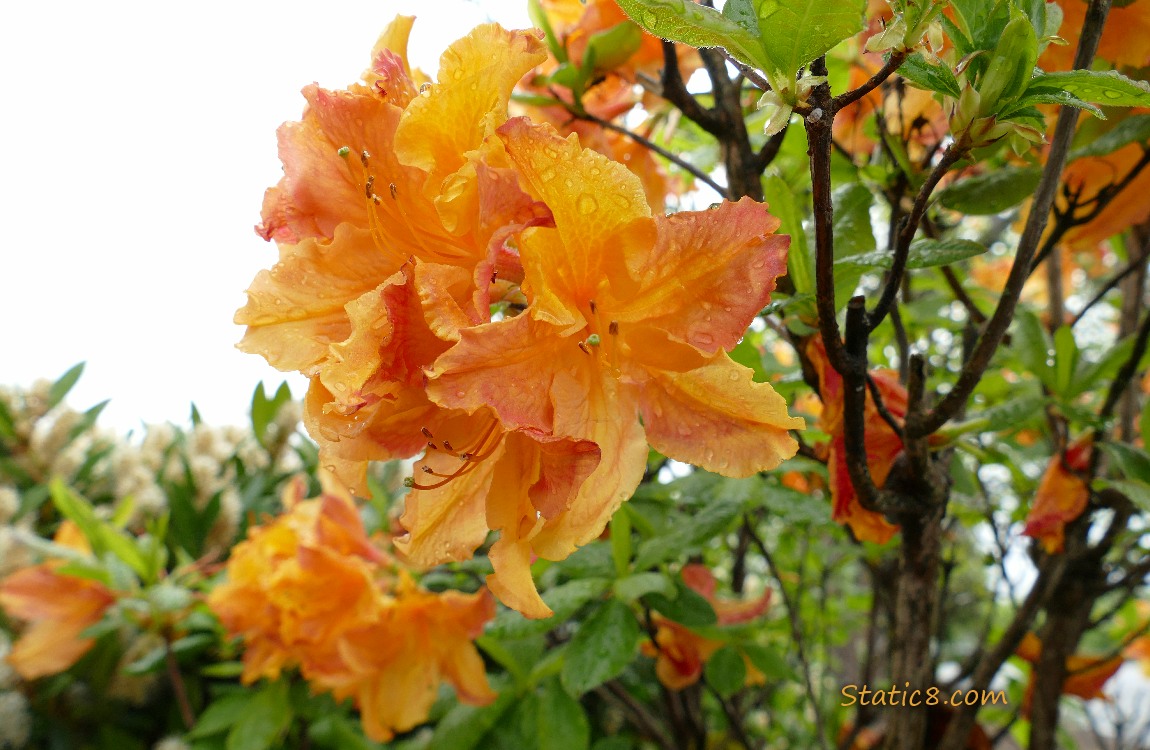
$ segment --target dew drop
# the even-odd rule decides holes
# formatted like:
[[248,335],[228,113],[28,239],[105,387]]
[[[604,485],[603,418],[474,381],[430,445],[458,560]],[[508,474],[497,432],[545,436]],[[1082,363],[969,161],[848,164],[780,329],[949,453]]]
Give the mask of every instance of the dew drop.
[[629,208],[631,205],[631,201],[624,196],[620,195],[613,195],[612,197],[614,201],[619,207],[624,208]]
[[736,371],[732,371],[729,376],[730,381],[736,381],[740,380],[741,374]]
[[581,214],[588,215],[596,211],[598,207],[597,201],[593,196],[588,193],[582,193],[577,200],[577,208]]
[[546,182],[550,181],[554,178],[556,173],[554,168],[550,167],[545,167],[539,171],[539,175],[540,179]]
[[457,398],[463,398],[466,396],[466,392],[462,390],[458,390],[455,394]]
[[705,332],[696,332],[693,336],[695,343],[702,346],[710,346],[714,340],[712,334]]
[[463,79],[465,75],[463,69],[456,69],[453,73],[453,78],[458,81]]

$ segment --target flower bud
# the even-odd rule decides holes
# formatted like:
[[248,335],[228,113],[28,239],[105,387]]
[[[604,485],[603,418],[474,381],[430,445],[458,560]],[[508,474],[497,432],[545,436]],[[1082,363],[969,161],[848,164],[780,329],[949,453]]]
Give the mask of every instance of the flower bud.
[[1001,35],[978,85],[981,102],[980,114],[987,114],[1002,109],[1001,105],[1017,99],[1025,89],[1032,75],[1037,59],[1037,39],[1033,28],[1027,16],[1016,8],[1011,8],[1011,17]]

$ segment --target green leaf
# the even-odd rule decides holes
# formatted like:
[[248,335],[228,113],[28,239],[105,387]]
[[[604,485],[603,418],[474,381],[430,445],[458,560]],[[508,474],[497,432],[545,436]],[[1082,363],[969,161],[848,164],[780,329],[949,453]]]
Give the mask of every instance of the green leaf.
[[1066,72],[1045,73],[1032,79],[1025,95],[1029,94],[1031,89],[1060,89],[1068,92],[1084,101],[1107,106],[1150,106],[1150,85],[1145,82],[1131,79],[1115,71],[1102,71],[1077,70]]
[[681,579],[675,579],[675,593],[671,596],[666,596],[659,592],[648,594],[643,601],[653,609],[671,620],[690,627],[705,627],[717,624],[717,616],[710,602],[698,593],[684,584]]
[[742,647],[744,652],[754,666],[764,674],[769,682],[793,682],[798,679],[794,672],[784,658],[776,650],[756,644],[747,644]]
[[1144,143],[1150,140],[1150,114],[1140,114],[1127,117],[1106,133],[1071,151],[1069,155],[1070,160],[1088,157],[1103,156],[1118,150],[1132,143]]
[[961,90],[952,70],[946,65],[928,63],[921,53],[915,53],[907,58],[898,69],[898,73],[913,85],[922,89],[942,93],[955,99],[961,97]]
[[612,517],[609,523],[610,533],[610,541],[616,576],[623,576],[627,574],[632,553],[631,519],[627,512],[621,508]]
[[244,714],[248,711],[248,707],[255,697],[249,690],[225,696],[214,701],[203,711],[195,725],[188,734],[188,739],[196,739],[223,732],[236,724]]
[[64,399],[74,386],[79,379],[84,369],[85,363],[81,362],[70,369],[59,378],[49,387],[48,396],[48,408],[51,409],[58,405]]
[[840,42],[854,35],[863,29],[864,4],[853,0],[754,0],[762,45],[774,68],[790,80],[800,68],[807,65],[833,48]]
[[268,428],[284,404],[291,400],[290,388],[286,382],[282,383],[272,398],[267,397],[262,381],[254,390],[251,406],[251,421],[254,435],[260,443],[266,447],[267,433]]
[[675,41],[699,48],[722,47],[742,62],[764,70],[772,67],[758,37],[714,9],[698,5],[688,0],[615,0],[625,13],[641,27],[650,33],[663,39]]
[[580,702],[569,695],[555,679],[543,683],[535,693],[530,694],[518,713],[520,717],[520,733],[531,742],[530,747],[540,750],[586,750],[590,744],[590,725],[586,714]]
[[963,422],[943,428],[940,432],[947,435],[965,434],[971,432],[996,432],[1015,429],[1023,425],[1041,412],[1047,401],[1046,397],[1039,395],[1020,395],[1016,393],[1010,399],[1003,403],[973,415]]
[[269,684],[253,696],[242,716],[232,727],[228,735],[226,746],[227,750],[267,750],[286,732],[292,721],[293,716],[289,698],[288,686],[286,682],[278,681]]
[[528,0],[528,15],[533,25],[544,32],[545,39],[553,57],[561,63],[568,62],[566,50],[559,41],[539,0]]
[[1050,361],[1052,345],[1044,328],[1036,315],[1026,309],[1017,314],[1012,337],[1012,351],[1016,352],[1025,367],[1038,377],[1040,381],[1049,386],[1053,382]]
[[1099,489],[1112,488],[1124,494],[1128,499],[1145,512],[1150,512],[1150,484],[1141,481],[1119,480],[1097,480],[1094,485]]
[[1042,172],[1041,168],[1005,167],[959,181],[949,186],[938,194],[939,201],[947,208],[970,215],[991,215],[1000,213],[1021,203],[1032,196],[1041,178]]
[[570,642],[561,673],[562,685],[570,693],[576,697],[619,675],[632,661],[637,653],[640,634],[639,624],[630,608],[617,600],[611,600],[581,625]]
[[1054,392],[1060,395],[1068,395],[1074,384],[1074,377],[1078,364],[1079,352],[1071,327],[1064,325],[1056,330],[1054,336],[1055,359],[1054,372]]
[[1100,108],[1068,91],[1056,88],[1029,88],[1022,96],[1003,109],[999,115],[1002,120],[1031,116],[1029,111],[1034,105],[1043,104],[1052,104],[1071,107],[1086,110],[1099,119],[1106,119],[1105,115]]
[[724,698],[729,697],[740,690],[744,686],[746,679],[746,665],[743,657],[736,648],[728,644],[716,651],[706,663],[704,672],[707,683]]
[[791,244],[788,256],[788,274],[794,285],[796,294],[813,294],[815,290],[813,265],[805,231],[802,224],[802,217],[795,199],[794,190],[783,178],[777,175],[768,175],[763,182],[765,196],[771,210],[781,221],[779,232],[791,236]]
[[1143,440],[1143,445],[1150,445],[1150,399],[1147,399],[1141,412],[1140,419],[1140,430]]
[[674,582],[663,573],[651,572],[640,573],[617,580],[614,584],[614,592],[616,597],[622,601],[630,603],[648,594],[659,593],[665,596],[676,596],[676,590]]
[[487,633],[491,636],[502,639],[516,639],[547,632],[562,624],[586,603],[600,596],[610,585],[610,580],[602,578],[588,578],[566,582],[541,594],[544,601],[554,612],[553,617],[537,620],[527,619],[517,611],[509,610],[500,613],[489,627]]
[[436,748],[450,748],[454,750],[471,750],[480,744],[485,736],[517,702],[517,694],[509,690],[501,693],[494,702],[486,706],[478,707],[466,704],[458,704],[448,711],[436,726],[429,747]]
[[584,52],[582,66],[585,70],[598,72],[609,71],[625,63],[641,46],[644,33],[631,21],[624,21],[608,29],[592,34],[588,39]]
[[633,569],[639,571],[645,570],[659,563],[676,558],[723,532],[741,513],[744,498],[728,495],[721,495],[689,519],[689,525],[680,526],[673,531],[662,536],[644,541],[639,547]]
[[834,248],[836,258],[844,257],[864,253],[875,249],[876,243],[870,217],[870,210],[874,200],[874,193],[864,185],[857,182],[838,187],[832,194]]
[[1103,443],[1101,446],[1103,450],[1113,461],[1123,479],[1150,483],[1150,455],[1145,451],[1128,444],[1120,443]]
[[[918,269],[951,264],[986,252],[985,246],[972,240],[954,239],[945,240],[924,239],[913,242],[908,252],[907,269]],[[855,265],[888,269],[892,266],[892,255],[884,249],[868,253],[846,257],[835,261],[835,265]]]
[[73,522],[85,536],[96,557],[100,557],[106,549],[105,536],[102,532],[102,522],[96,517],[92,505],[84,498],[74,492],[60,478],[56,478],[51,481],[49,488],[53,502],[57,510],[67,519]]

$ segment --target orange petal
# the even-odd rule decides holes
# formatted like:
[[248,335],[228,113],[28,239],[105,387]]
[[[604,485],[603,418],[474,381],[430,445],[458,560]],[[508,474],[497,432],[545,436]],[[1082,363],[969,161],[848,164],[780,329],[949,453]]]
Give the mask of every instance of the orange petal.
[[[846,465],[844,439],[840,434],[831,440],[827,465],[833,504],[832,519],[838,523],[849,527],[857,539],[878,544],[886,544],[898,531],[898,526],[888,522],[881,513],[867,510],[859,503]],[[901,443],[893,443],[889,441],[876,442],[868,430],[868,463],[871,467],[872,477],[877,482],[876,469],[882,472],[884,479],[894,458],[902,449]],[[874,447],[886,448],[880,452],[871,452]]]
[[[458,473],[456,477],[433,489],[415,489],[407,496],[405,510],[400,522],[409,533],[396,540],[396,546],[412,564],[423,568],[447,562],[469,559],[486,538],[489,530],[486,514],[487,497],[491,493],[493,474],[504,453],[505,447],[500,441],[492,455],[483,460],[470,463],[461,460],[457,454],[474,445],[485,433],[500,429],[487,411],[470,417],[456,411],[454,418],[441,420],[431,432],[438,449],[429,451],[414,467],[414,482],[430,486],[441,483],[443,477]],[[444,438],[450,441],[455,451],[448,451],[443,445]]]
[[281,259],[271,270],[260,271],[248,291],[248,303],[236,313],[235,322],[249,327],[239,346],[243,351],[262,355],[276,368],[287,371],[297,370],[309,376],[316,374],[329,355],[329,345],[346,340],[353,329],[345,306],[370,291],[398,270],[401,260],[379,252],[368,232],[346,225],[339,228],[333,241],[311,239],[281,248]]
[[647,370],[650,381],[640,391],[640,405],[648,439],[656,450],[677,460],[693,463],[714,472],[733,477],[743,477],[774,468],[797,452],[797,443],[788,430],[805,428],[805,419],[788,416],[786,402],[767,383],[753,383],[751,370],[732,361],[724,351],[708,359],[701,357],[697,368],[684,372]]
[[676,213],[667,218],[657,217],[658,239],[636,275],[640,290],[611,314],[621,323],[637,321],[663,330],[709,354],[736,346],[753,318],[767,305],[778,276],[785,274],[789,237],[771,234],[778,228],[780,221],[768,213],[765,206],[746,198],[736,203],[723,202],[714,210]]
[[1067,450],[1064,457],[1061,453],[1052,458],[1040,481],[1030,508],[1023,534],[1040,540],[1047,553],[1056,554],[1062,551],[1064,543],[1064,531],[1066,524],[1076,519],[1085,511],[1089,498],[1089,487],[1072,470],[1082,470],[1089,457],[1090,438],[1082,438]]

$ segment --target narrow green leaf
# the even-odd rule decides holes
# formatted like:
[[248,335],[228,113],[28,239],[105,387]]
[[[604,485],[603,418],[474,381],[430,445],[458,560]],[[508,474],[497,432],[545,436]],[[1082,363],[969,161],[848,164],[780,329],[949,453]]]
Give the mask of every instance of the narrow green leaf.
[[1052,346],[1047,334],[1040,321],[1032,312],[1024,310],[1017,315],[1014,326],[1012,351],[1016,352],[1022,363],[1046,385],[1052,385],[1052,371],[1049,362]]
[[81,376],[84,369],[85,363],[81,362],[70,369],[59,378],[49,387],[48,396],[48,408],[51,409],[58,405],[64,399],[74,386]]
[[778,175],[768,175],[763,181],[765,197],[773,214],[781,220],[780,233],[790,236],[791,243],[788,255],[788,275],[792,280],[797,294],[813,294],[815,290],[813,264],[800,212],[791,186]]
[[1150,484],[1142,481],[1124,480],[1097,480],[1094,486],[1100,489],[1111,488],[1122,493],[1143,511],[1150,512]]
[[1150,454],[1143,450],[1125,443],[1103,443],[1101,446],[1103,450],[1112,460],[1124,479],[1146,483],[1150,483]]
[[1041,178],[1042,170],[1038,168],[1005,167],[959,181],[949,186],[938,194],[939,201],[947,208],[970,215],[994,215],[1018,205],[1033,194]]
[[625,510],[619,509],[612,517],[609,523],[612,554],[616,575],[623,576],[628,573],[632,552],[632,538],[630,517]]
[[928,63],[920,53],[915,53],[907,58],[898,69],[898,73],[913,85],[922,89],[942,93],[955,99],[961,97],[961,90],[952,70],[946,65]]
[[1077,368],[1079,352],[1072,330],[1069,326],[1063,325],[1057,329],[1054,335],[1055,360],[1054,373],[1054,392],[1060,395],[1068,395],[1072,389],[1074,376]]
[[541,750],[586,750],[590,744],[590,725],[586,714],[580,702],[569,695],[556,680],[549,680],[541,685],[538,691],[532,695],[528,711],[523,712],[532,726],[525,733],[532,741],[532,747]]
[[616,0],[618,4],[631,19],[648,32],[663,39],[680,42],[695,47],[722,47],[742,62],[763,70],[768,70],[771,65],[759,39],[752,33],[714,9],[698,5],[688,0]]
[[1119,122],[1110,130],[1080,147],[1072,150],[1069,156],[1071,160],[1088,157],[1103,156],[1114,152],[1132,143],[1145,143],[1150,140],[1150,114],[1140,114],[1127,117]]
[[471,750],[479,745],[487,734],[517,702],[517,695],[513,690],[502,691],[494,702],[486,706],[478,707],[465,704],[456,704],[436,725],[429,747],[436,748],[451,748],[451,750]]
[[[918,269],[951,264],[986,252],[986,247],[975,241],[958,239],[942,240],[924,239],[913,243],[908,251],[907,268]],[[888,269],[892,266],[892,255],[884,249],[872,252],[835,260],[835,266],[855,265]]]
[[592,34],[588,39],[584,52],[582,66],[585,70],[596,71],[609,71],[625,63],[641,46],[644,35],[637,25],[629,21],[624,21],[608,29]]
[[1084,101],[1107,106],[1150,106],[1150,84],[1144,81],[1133,80],[1115,71],[1104,71],[1074,70],[1076,71],[1047,73],[1034,77],[1031,81],[1026,93],[1029,94],[1030,89],[1059,89],[1069,92]]
[[1026,93],[1002,110],[1000,114],[1001,119],[1014,119],[1020,115],[1027,116],[1030,108],[1040,104],[1052,104],[1071,107],[1087,111],[1099,119],[1106,119],[1104,112],[1098,107],[1068,91],[1056,88],[1042,88],[1028,88]]
[[528,15],[533,25],[544,32],[545,39],[553,57],[561,63],[568,62],[566,50],[558,39],[539,0],[528,0]]
[[574,696],[578,696],[619,675],[632,661],[637,653],[640,634],[639,624],[630,608],[617,600],[610,600],[598,611],[582,624],[571,640],[561,674],[562,683],[565,689]]
[[614,584],[614,592],[616,597],[625,602],[630,603],[647,594],[658,593],[672,597],[676,595],[675,583],[663,573],[651,572],[640,573],[617,580]]
[[205,709],[188,735],[188,739],[198,739],[222,732],[235,725],[247,711],[249,705],[255,697],[253,693],[245,691],[228,695],[214,701]]
[[87,500],[71,490],[59,477],[51,481],[49,488],[53,502],[58,511],[67,519],[72,521],[84,535],[96,556],[100,557],[107,548],[104,536],[101,530],[102,522],[97,518],[91,505]]

